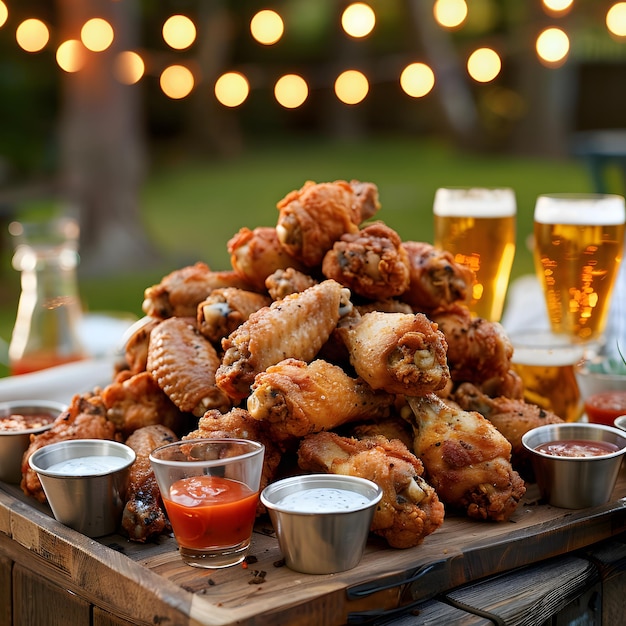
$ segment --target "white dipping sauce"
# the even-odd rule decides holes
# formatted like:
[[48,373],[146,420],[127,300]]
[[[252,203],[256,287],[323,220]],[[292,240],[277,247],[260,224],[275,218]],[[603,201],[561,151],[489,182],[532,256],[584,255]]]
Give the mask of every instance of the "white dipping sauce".
[[125,458],[114,456],[103,456],[95,455],[68,459],[54,464],[48,467],[47,471],[61,473],[70,476],[82,476],[102,474],[117,470],[124,466],[128,462]]
[[343,512],[361,508],[369,504],[370,500],[367,497],[352,491],[334,488],[314,488],[288,494],[276,504],[287,511],[306,513],[324,513]]

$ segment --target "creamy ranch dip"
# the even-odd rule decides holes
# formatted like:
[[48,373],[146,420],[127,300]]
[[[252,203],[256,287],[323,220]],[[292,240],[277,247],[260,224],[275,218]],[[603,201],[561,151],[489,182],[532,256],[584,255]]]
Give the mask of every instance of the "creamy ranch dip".
[[360,494],[348,490],[333,488],[313,488],[289,494],[280,500],[277,505],[286,510],[295,512],[308,513],[325,513],[342,512],[359,509],[369,504],[370,500],[366,497]]
[[102,474],[117,470],[124,466],[128,461],[124,458],[112,455],[102,456],[95,455],[70,459],[58,462],[48,467],[46,471],[61,473],[70,476],[81,476]]

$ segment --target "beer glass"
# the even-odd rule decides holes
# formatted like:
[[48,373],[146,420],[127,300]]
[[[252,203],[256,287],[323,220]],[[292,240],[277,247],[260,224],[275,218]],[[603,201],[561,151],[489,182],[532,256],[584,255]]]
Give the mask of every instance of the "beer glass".
[[508,335],[514,350],[511,362],[513,368],[521,378],[524,385],[524,400],[554,413],[566,421],[577,421],[580,417],[583,409],[581,395],[574,367],[584,356],[584,348],[582,344],[572,343],[568,337],[555,334],[547,330],[524,329],[511,332]]
[[623,197],[616,195],[590,194],[545,194],[538,197],[534,214],[534,258],[537,274],[544,292],[549,320],[553,331],[567,336],[573,340],[585,342],[588,346],[601,345],[607,321],[613,288],[617,277],[624,246],[625,205]]
[[492,321],[500,321],[502,314],[512,265],[515,253],[516,223],[516,200],[513,190],[508,188],[441,188],[436,191],[433,210],[435,231],[434,240],[435,245],[452,253],[456,262],[468,266],[474,271],[476,278],[472,291],[470,310],[476,316]]

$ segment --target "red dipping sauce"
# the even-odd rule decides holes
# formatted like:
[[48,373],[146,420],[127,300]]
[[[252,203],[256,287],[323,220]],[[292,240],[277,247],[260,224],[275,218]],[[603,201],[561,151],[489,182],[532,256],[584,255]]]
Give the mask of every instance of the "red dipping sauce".
[[613,453],[619,450],[618,446],[610,442],[586,440],[564,440],[547,442],[536,446],[536,450],[549,455],[568,458],[581,458],[602,456]]
[[626,414],[626,391],[606,391],[593,394],[586,399],[584,405],[589,422],[613,426],[615,419],[621,415]]

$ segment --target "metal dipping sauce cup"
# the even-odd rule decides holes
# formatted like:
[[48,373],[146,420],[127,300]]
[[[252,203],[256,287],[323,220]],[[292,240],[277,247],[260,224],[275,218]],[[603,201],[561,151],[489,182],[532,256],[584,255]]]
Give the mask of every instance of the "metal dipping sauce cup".
[[242,563],[248,551],[256,515],[265,448],[259,442],[233,438],[191,439],[164,445],[151,453],[150,460],[183,561],[191,566],[205,568],[222,568]]

